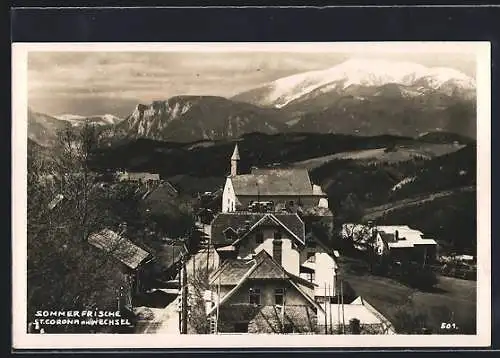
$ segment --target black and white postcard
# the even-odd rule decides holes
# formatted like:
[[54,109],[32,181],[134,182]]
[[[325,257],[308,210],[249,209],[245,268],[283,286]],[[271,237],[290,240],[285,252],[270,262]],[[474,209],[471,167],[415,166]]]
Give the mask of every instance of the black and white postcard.
[[13,53],[13,343],[15,348],[318,347],[390,347],[489,346],[491,337],[490,243],[490,44],[483,42],[314,43],[13,43]]

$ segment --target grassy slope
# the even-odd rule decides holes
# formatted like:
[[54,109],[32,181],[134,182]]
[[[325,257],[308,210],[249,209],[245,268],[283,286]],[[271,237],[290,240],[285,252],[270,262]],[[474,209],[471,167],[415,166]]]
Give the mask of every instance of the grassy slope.
[[301,167],[309,169],[313,169],[325,164],[333,160],[352,160],[361,161],[364,163],[386,163],[390,164],[407,161],[415,158],[430,159],[439,156],[451,153],[463,148],[463,145],[445,144],[416,143],[408,146],[399,147],[391,151],[385,151],[386,147],[372,149],[343,152],[321,157],[312,158],[304,161],[300,161],[293,164],[296,167]]
[[415,312],[425,314],[427,318],[427,327],[438,333],[442,322],[455,322],[464,334],[474,334],[475,330],[476,310],[476,282],[446,277],[439,277],[439,283],[435,292],[422,292],[408,287],[394,280],[355,271],[349,268],[355,264],[355,260],[343,257],[341,266],[345,271],[343,276],[357,293],[369,302],[396,326],[398,325],[397,318],[397,310],[406,309],[409,298],[413,301]]

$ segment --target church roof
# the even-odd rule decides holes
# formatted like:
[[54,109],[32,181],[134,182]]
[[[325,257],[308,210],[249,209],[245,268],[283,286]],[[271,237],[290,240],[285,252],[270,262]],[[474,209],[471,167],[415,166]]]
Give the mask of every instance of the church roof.
[[236,144],[232,155],[231,158],[231,160],[240,160],[239,152],[238,149],[238,145]]
[[308,173],[306,169],[254,169],[251,174],[238,175],[231,178],[234,190],[237,195],[251,195],[256,196],[260,195],[277,196],[298,196],[313,195],[312,185]]

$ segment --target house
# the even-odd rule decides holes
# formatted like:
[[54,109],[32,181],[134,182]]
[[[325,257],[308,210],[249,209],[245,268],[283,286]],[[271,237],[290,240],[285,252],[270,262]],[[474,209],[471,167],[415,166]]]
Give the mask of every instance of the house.
[[249,174],[238,174],[238,164],[240,157],[237,144],[231,157],[231,173],[226,179],[222,197],[222,212],[232,212],[242,210],[248,210],[248,207],[254,203],[266,202],[271,203],[274,208],[269,211],[276,211],[275,208],[280,207],[290,211],[294,211],[298,208],[319,206],[328,207],[327,195],[323,192],[319,186],[312,184],[307,170],[295,168],[291,169],[282,169],[278,168],[264,169],[253,168]]
[[153,206],[160,205],[160,207],[163,202],[167,202],[178,197],[179,194],[177,190],[172,184],[167,181],[162,181],[161,184],[155,185],[145,192],[141,198],[146,205],[151,207]]
[[175,241],[171,243],[166,243],[161,246],[161,248],[155,251],[155,265],[158,269],[159,277],[165,280],[169,280],[174,279],[177,274],[178,274],[183,257],[187,254],[187,250],[186,246],[182,243],[176,243]]
[[423,263],[432,263],[436,261],[437,257],[437,243],[434,239],[426,238],[422,232],[404,225],[368,226],[360,224],[343,224],[341,233],[342,237],[353,241],[355,247],[359,250],[366,251],[371,244],[378,255],[389,255],[395,261],[411,261]]
[[341,233],[341,237],[352,242],[354,248],[358,250],[366,253],[369,249],[373,249],[376,254],[380,256],[388,253],[388,248],[386,243],[384,242],[383,237],[381,232],[377,232],[373,226],[369,225],[358,224],[352,223],[347,223],[342,225]]
[[341,303],[337,302],[325,304],[324,309],[318,314],[318,330],[321,332],[351,334],[394,334],[396,333],[392,323],[362,297],[358,297],[350,303]]
[[198,210],[197,210],[195,214],[198,221],[203,224],[208,225],[211,223],[215,216],[215,214],[213,210],[209,208],[202,208]]
[[120,171],[116,173],[116,177],[118,181],[122,182],[126,181],[131,182],[138,182],[142,183],[155,182],[159,182],[160,178],[159,174],[154,173],[142,172],[134,172]]
[[142,292],[144,288],[143,281],[147,279],[149,272],[152,268],[151,264],[153,259],[152,255],[148,252],[136,245],[128,239],[117,233],[109,229],[104,229],[98,232],[92,233],[88,238],[88,243],[99,250],[102,254],[109,255],[119,263],[123,271],[128,277],[130,281],[131,290],[128,292],[127,303],[132,304],[134,296]]
[[332,296],[334,292],[336,274],[338,267],[334,259],[333,251],[313,234],[306,235],[305,223],[297,213],[266,213],[232,212],[218,214],[212,222],[211,227],[211,242],[222,260],[227,259],[250,259],[261,251],[265,251],[280,265],[288,272],[312,283],[317,287],[312,293],[313,298]]
[[205,294],[207,312],[213,331],[223,333],[314,333],[317,329],[317,316],[322,312],[322,308],[312,297],[314,284],[288,272],[272,257],[263,250],[250,259],[234,259],[226,260],[210,278],[210,291]]
[[424,263],[432,263],[436,261],[437,257],[437,243],[434,239],[426,238],[422,232],[405,225],[393,225],[389,226],[377,226],[376,231],[381,235],[384,242],[386,244],[391,256],[396,260],[407,260]]

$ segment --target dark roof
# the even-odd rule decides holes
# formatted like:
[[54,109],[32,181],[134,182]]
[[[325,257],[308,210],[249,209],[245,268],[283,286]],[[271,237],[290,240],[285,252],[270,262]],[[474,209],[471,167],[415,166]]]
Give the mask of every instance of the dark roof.
[[386,233],[381,231],[377,232],[379,233],[384,242],[395,242],[397,241],[394,234],[390,233]]
[[231,178],[232,184],[236,195],[261,195],[265,196],[274,195],[292,196],[303,195],[313,195],[312,186],[307,169],[254,169],[251,174],[238,175]]
[[[240,212],[234,212],[230,213],[221,213],[216,216],[212,222],[211,227],[212,244],[219,246],[224,246],[232,244],[236,240],[232,237],[228,238],[224,235],[224,231],[229,228],[232,228],[236,233],[240,228],[240,233],[239,237],[241,237],[251,229],[256,224],[262,219],[267,216],[272,216],[301,240],[304,241],[305,232],[304,223],[297,214],[285,213],[262,213]],[[261,222],[263,225],[264,221]]]
[[255,255],[253,259],[248,260],[242,259],[233,259],[227,260],[214,272],[210,278],[210,283],[215,284],[219,283],[222,285],[235,285],[239,283],[246,273],[247,275],[246,279],[288,279],[306,286],[314,287],[314,284],[306,280],[285,271],[282,266],[277,263],[265,250],[262,250]]
[[[261,250],[252,260],[231,260],[225,261],[223,265],[210,277],[210,284],[230,285],[235,286],[222,299],[219,304],[220,305],[236,292],[246,280],[279,279],[287,280],[293,283],[298,291],[302,293],[314,306],[319,307],[314,301],[314,299],[306,294],[300,286],[305,284],[312,287],[315,284],[310,283],[291,274],[284,270],[282,266],[277,263],[265,250]],[[214,306],[211,310],[212,312],[215,308]]]
[[137,268],[150,254],[124,237],[109,229],[104,229],[97,233],[92,233],[88,238],[89,244],[106,252],[111,254],[114,257],[130,268],[133,269]]
[[236,285],[241,279],[248,270],[252,268],[254,263],[252,261],[244,260],[232,259],[234,260],[226,260],[212,275],[210,279],[211,281],[216,283],[220,281],[220,285]]
[[178,195],[178,191],[168,182],[164,182],[159,185],[153,190],[147,194],[147,196],[143,199],[147,202],[156,202],[170,199],[177,196]]
[[167,269],[175,264],[180,261],[182,255],[185,251],[184,245],[172,245],[164,244],[162,248],[155,253],[155,256],[158,262]]

